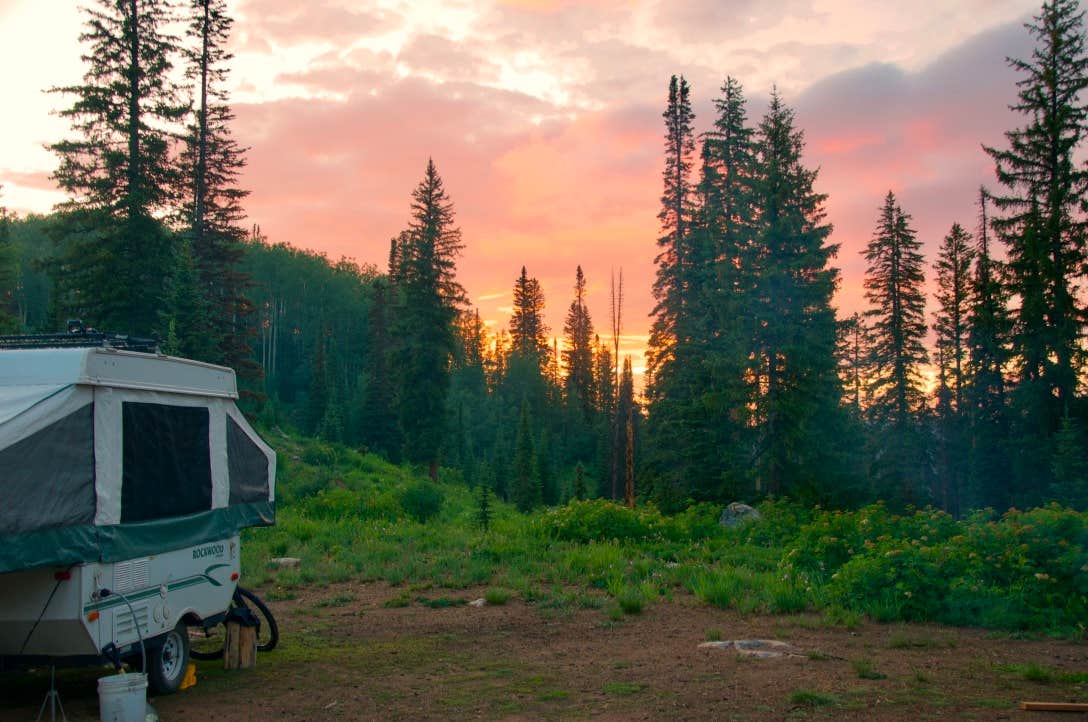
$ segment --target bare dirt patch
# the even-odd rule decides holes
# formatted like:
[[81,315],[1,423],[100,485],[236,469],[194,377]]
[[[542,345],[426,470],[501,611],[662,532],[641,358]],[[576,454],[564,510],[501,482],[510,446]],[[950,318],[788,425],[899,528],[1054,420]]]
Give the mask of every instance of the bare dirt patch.
[[[382,584],[343,584],[304,592],[295,599],[270,603],[281,626],[281,648],[259,656],[256,670],[226,673],[215,662],[199,663],[197,687],[152,701],[165,721],[496,718],[529,719],[651,719],[782,720],[789,719],[904,720],[1070,720],[1070,715],[1022,712],[1015,708],[1020,699],[1088,701],[1088,643],[1047,639],[1024,639],[940,626],[859,624],[853,629],[829,626],[820,615],[746,616],[710,607],[684,596],[612,623],[602,609],[533,606],[514,599],[503,605],[475,608],[465,602],[483,596],[483,590],[430,590],[409,592]],[[48,686],[47,673],[0,674],[0,720],[33,720]],[[77,670],[59,675],[58,687],[70,720],[97,720],[96,680],[102,670]],[[776,659],[760,659],[698,644],[717,639],[775,639],[791,643],[799,654]]]

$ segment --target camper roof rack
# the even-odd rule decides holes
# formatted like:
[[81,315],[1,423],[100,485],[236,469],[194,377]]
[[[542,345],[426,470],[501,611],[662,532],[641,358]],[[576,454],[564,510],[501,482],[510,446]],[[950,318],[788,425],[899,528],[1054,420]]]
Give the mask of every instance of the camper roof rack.
[[96,347],[117,349],[148,353],[159,353],[159,341],[154,339],[87,329],[80,321],[68,321],[69,333],[39,334],[28,334],[0,336],[0,350],[11,349],[64,348],[92,348]]

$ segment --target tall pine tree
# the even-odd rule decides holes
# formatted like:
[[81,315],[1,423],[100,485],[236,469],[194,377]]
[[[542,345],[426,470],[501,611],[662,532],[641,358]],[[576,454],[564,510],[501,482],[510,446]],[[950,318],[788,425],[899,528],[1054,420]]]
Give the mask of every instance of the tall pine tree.
[[936,299],[939,307],[934,315],[938,369],[937,439],[939,448],[938,481],[938,496],[942,508],[954,514],[960,514],[960,504],[967,466],[964,392],[966,385],[970,277],[973,254],[970,235],[958,223],[954,223],[948,235],[943,239],[935,266],[937,281]]
[[910,217],[900,207],[890,190],[885,199],[874,234],[863,254],[868,264],[865,286],[870,308],[865,315],[870,320],[871,338],[868,363],[868,413],[875,433],[872,474],[877,493],[896,503],[920,503],[926,499],[927,466],[924,462],[926,448],[919,419],[925,408],[923,369],[929,358],[923,341],[926,333],[923,259],[914,229],[910,227]]
[[446,401],[449,385],[450,358],[456,351],[455,319],[466,295],[455,277],[456,259],[463,248],[461,232],[454,224],[454,210],[433,161],[429,158],[423,179],[413,192],[409,226],[396,245],[395,266],[391,270],[394,294],[392,369],[396,372],[395,401],[406,457],[409,461],[428,463],[430,477],[437,481],[439,456],[445,430]]
[[249,338],[251,331],[247,323],[254,309],[244,292],[247,279],[237,268],[244,253],[244,212],[240,203],[249,193],[237,187],[238,176],[245,165],[244,150],[232,137],[230,125],[234,118],[227,91],[228,65],[233,56],[226,48],[233,23],[224,0],[189,0],[189,20],[187,35],[192,46],[187,51],[186,78],[195,85],[196,93],[192,119],[187,129],[180,161],[189,190],[185,195],[183,227],[189,238],[192,256],[209,311],[209,322],[199,331],[210,337],[212,348],[207,358],[234,367],[242,377],[256,377],[260,372],[250,360]]
[[1009,340],[1012,327],[1007,290],[1002,281],[1004,273],[1002,265],[992,257],[987,207],[988,194],[985,188],[979,188],[979,222],[976,236],[974,273],[970,280],[969,299],[970,308],[967,333],[967,384],[965,392],[971,441],[967,487],[963,509],[983,507],[1007,508],[1010,504],[1011,476],[1008,443],[1007,391],[1005,377],[1005,368],[1010,356]]
[[760,487],[768,493],[811,497],[826,494],[837,478],[834,450],[841,442],[841,388],[838,382],[836,354],[837,326],[831,302],[839,271],[829,265],[839,246],[827,242],[832,229],[826,221],[825,196],[813,190],[818,171],[803,166],[804,133],[794,127],[794,114],[775,93],[756,134],[756,196],[760,214],[752,252],[747,254],[752,281],[748,306],[752,321],[750,344],[752,405],[754,409],[755,455],[751,464]]
[[513,312],[509,325],[513,353],[526,360],[535,361],[542,373],[549,356],[548,329],[543,320],[544,298],[539,282],[536,278],[528,276],[525,266],[516,280],[513,292]]
[[170,152],[174,132],[187,111],[171,78],[177,41],[164,30],[170,19],[167,4],[150,0],[101,0],[89,10],[81,40],[87,48],[82,58],[88,67],[81,84],[53,89],[75,97],[73,104],[59,114],[71,121],[74,135],[50,146],[61,162],[53,177],[70,197],[59,207],[64,214],[62,253],[52,266],[60,312],[80,316],[97,327],[145,334],[163,330],[158,320],[164,294],[163,272],[174,259],[170,235],[159,219],[173,211],[178,191],[178,172]]
[[1062,418],[1078,412],[1073,403],[1084,355],[1080,344],[1085,318],[1077,298],[1076,279],[1084,274],[1086,260],[1084,203],[1088,197],[1088,171],[1077,155],[1088,119],[1088,105],[1083,93],[1088,86],[1088,68],[1081,6],[1077,0],[1049,0],[1027,28],[1037,43],[1030,60],[1011,59],[1009,63],[1020,75],[1017,101],[1010,107],[1023,118],[1023,125],[1005,133],[1007,148],[988,147],[1002,191],[992,196],[999,213],[992,224],[1007,247],[1010,293],[1019,297],[1012,337],[1017,386],[1013,398],[1019,448],[1015,464],[1019,475],[1014,503],[1034,503],[1042,500],[1048,486],[1049,455]]
[[[1027,25],[1037,44],[1030,60],[1009,60],[1012,67],[1020,73],[1018,101],[1010,107],[1025,118],[1025,126],[1006,132],[1007,149],[985,148],[995,162],[996,177],[1006,192],[991,196],[1000,213],[992,222],[1008,249],[1011,290],[1023,298],[1013,343],[1021,364],[1020,380],[1040,379],[1039,394],[1051,398],[1047,424],[1053,432],[1075,393],[1083,318],[1076,306],[1074,279],[1084,271],[1086,222],[1081,211],[1088,191],[1088,172],[1074,155],[1084,136],[1088,107],[1081,94],[1088,86],[1088,56],[1085,52],[1082,10],[1077,0],[1055,0],[1045,2],[1034,23]],[[1042,312],[1042,319],[1025,317],[1037,305]]]
[[593,349],[592,342],[594,335],[593,324],[585,301],[586,281],[580,264],[576,269],[575,296],[570,305],[564,325],[564,347],[562,351],[562,358],[566,373],[564,380],[564,389],[567,403],[581,412],[584,421],[589,422],[592,417],[596,404],[593,368]]
[[[665,166],[663,172],[663,191],[659,216],[662,234],[658,240],[657,271],[652,291],[655,302],[647,352],[647,396],[651,410],[653,447],[651,462],[657,482],[657,495],[664,504],[681,502],[690,483],[676,453],[684,449],[686,425],[684,418],[692,409],[694,396],[699,392],[683,374],[690,369],[687,357],[699,340],[693,337],[692,293],[696,286],[693,244],[705,235],[692,233],[697,201],[691,180],[695,148],[690,89],[684,77],[673,76],[670,81],[665,113]],[[612,498],[620,496],[622,457],[613,456],[608,463]],[[616,418],[612,436],[617,439],[623,432],[623,420]]]

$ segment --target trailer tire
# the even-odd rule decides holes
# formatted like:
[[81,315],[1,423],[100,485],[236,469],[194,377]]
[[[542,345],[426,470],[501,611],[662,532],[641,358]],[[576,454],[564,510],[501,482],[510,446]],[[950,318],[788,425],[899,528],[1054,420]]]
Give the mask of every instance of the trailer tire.
[[149,687],[154,693],[162,695],[176,693],[184,679],[189,660],[190,647],[187,627],[184,622],[179,622],[175,628],[158,639],[156,644],[148,649],[147,671]]

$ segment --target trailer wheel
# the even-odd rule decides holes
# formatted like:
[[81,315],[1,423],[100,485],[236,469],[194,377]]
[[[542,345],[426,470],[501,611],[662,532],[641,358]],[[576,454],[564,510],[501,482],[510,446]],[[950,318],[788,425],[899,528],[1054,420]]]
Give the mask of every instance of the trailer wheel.
[[171,694],[178,690],[184,678],[189,659],[190,646],[187,626],[180,621],[177,626],[161,638],[158,643],[148,650],[148,680],[151,690],[157,694]]

